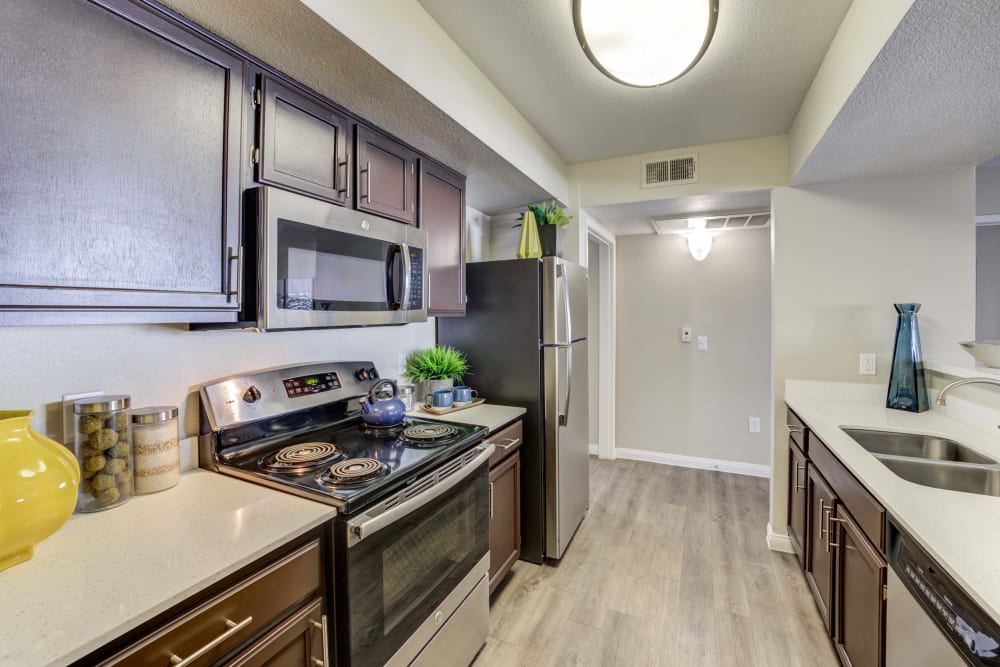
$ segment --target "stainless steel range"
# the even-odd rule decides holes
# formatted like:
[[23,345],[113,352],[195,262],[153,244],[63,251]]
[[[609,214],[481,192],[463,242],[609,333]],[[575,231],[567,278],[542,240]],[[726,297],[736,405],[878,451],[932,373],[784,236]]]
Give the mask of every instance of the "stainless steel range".
[[379,374],[371,362],[330,362],[261,371],[227,378],[201,386],[202,420],[200,466],[336,506],[339,514],[333,526],[335,622],[334,643],[338,665],[467,665],[482,646],[488,632],[488,566],[490,495],[487,464],[494,446],[480,444],[487,432],[483,427],[409,418],[394,427],[373,428],[362,423],[359,401]]

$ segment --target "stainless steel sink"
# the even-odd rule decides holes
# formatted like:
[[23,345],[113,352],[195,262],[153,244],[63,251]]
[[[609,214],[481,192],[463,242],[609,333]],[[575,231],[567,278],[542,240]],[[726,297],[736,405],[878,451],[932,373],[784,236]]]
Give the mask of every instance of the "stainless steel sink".
[[898,476],[913,483],[942,489],[993,496],[1000,496],[1000,469],[992,467],[982,467],[898,458],[878,457],[881,462]]
[[925,435],[852,428],[841,429],[868,451],[876,455],[886,455],[906,457],[936,461],[945,461],[984,465],[996,465],[997,461],[983,455],[957,442],[944,438]]

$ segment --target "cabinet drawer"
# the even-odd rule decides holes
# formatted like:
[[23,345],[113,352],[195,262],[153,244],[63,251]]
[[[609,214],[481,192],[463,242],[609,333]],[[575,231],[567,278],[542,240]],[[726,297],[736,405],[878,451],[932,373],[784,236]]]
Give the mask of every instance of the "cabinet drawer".
[[877,501],[830,451],[822,441],[814,437],[811,440],[812,447],[809,453],[809,457],[855,520],[862,531],[875,546],[884,553],[885,549],[885,510]]
[[306,599],[322,595],[322,567],[320,541],[316,540],[287,555],[175,620],[102,664],[115,665],[162,667],[171,664],[171,657],[188,658],[208,646],[212,647],[191,664],[200,665],[212,664],[225,654],[246,643],[292,608]]
[[786,417],[786,427],[790,439],[793,440],[802,452],[808,455],[810,453],[808,449],[808,428],[802,420],[789,408]]
[[486,442],[494,444],[496,448],[490,460],[490,467],[492,468],[501,462],[519,448],[523,441],[523,427],[521,419],[487,437]]

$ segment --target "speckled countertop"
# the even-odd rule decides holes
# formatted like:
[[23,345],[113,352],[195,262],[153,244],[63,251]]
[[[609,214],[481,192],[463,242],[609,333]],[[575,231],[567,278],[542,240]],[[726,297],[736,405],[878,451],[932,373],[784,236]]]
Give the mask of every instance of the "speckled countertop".
[[945,436],[1000,461],[1000,439],[998,435],[996,414],[964,408],[972,417],[981,417],[975,428],[969,421],[951,418],[962,414],[962,401],[949,396],[947,409],[937,408],[918,414],[884,408],[884,389],[876,396],[859,397],[847,387],[824,383],[787,381],[785,401],[808,426],[883,505],[896,522],[924,547],[995,621],[1000,621],[1000,498],[933,488],[909,482],[897,476],[841,430],[842,426],[868,428]]
[[492,432],[502,427],[520,417],[527,411],[523,408],[484,403],[478,406],[460,410],[443,415],[437,415],[423,411],[418,408],[408,413],[412,417],[486,426]]
[[84,656],[140,624],[335,516],[334,508],[214,473],[194,471],[184,474],[176,487],[153,495],[136,497],[121,507],[94,514],[74,515],[58,532],[35,547],[35,558],[0,573],[0,666],[65,665]]

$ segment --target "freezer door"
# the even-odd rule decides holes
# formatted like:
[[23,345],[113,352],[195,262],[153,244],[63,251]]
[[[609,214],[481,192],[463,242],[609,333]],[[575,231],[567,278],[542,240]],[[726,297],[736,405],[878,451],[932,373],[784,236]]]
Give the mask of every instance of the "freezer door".
[[588,357],[586,340],[568,345],[543,348],[544,375],[545,491],[546,524],[545,529],[545,557],[555,559],[561,558],[589,508]]
[[588,299],[587,272],[585,268],[555,257],[546,257],[542,259],[543,288],[542,299],[542,344],[565,344],[586,338],[588,321],[587,312]]

